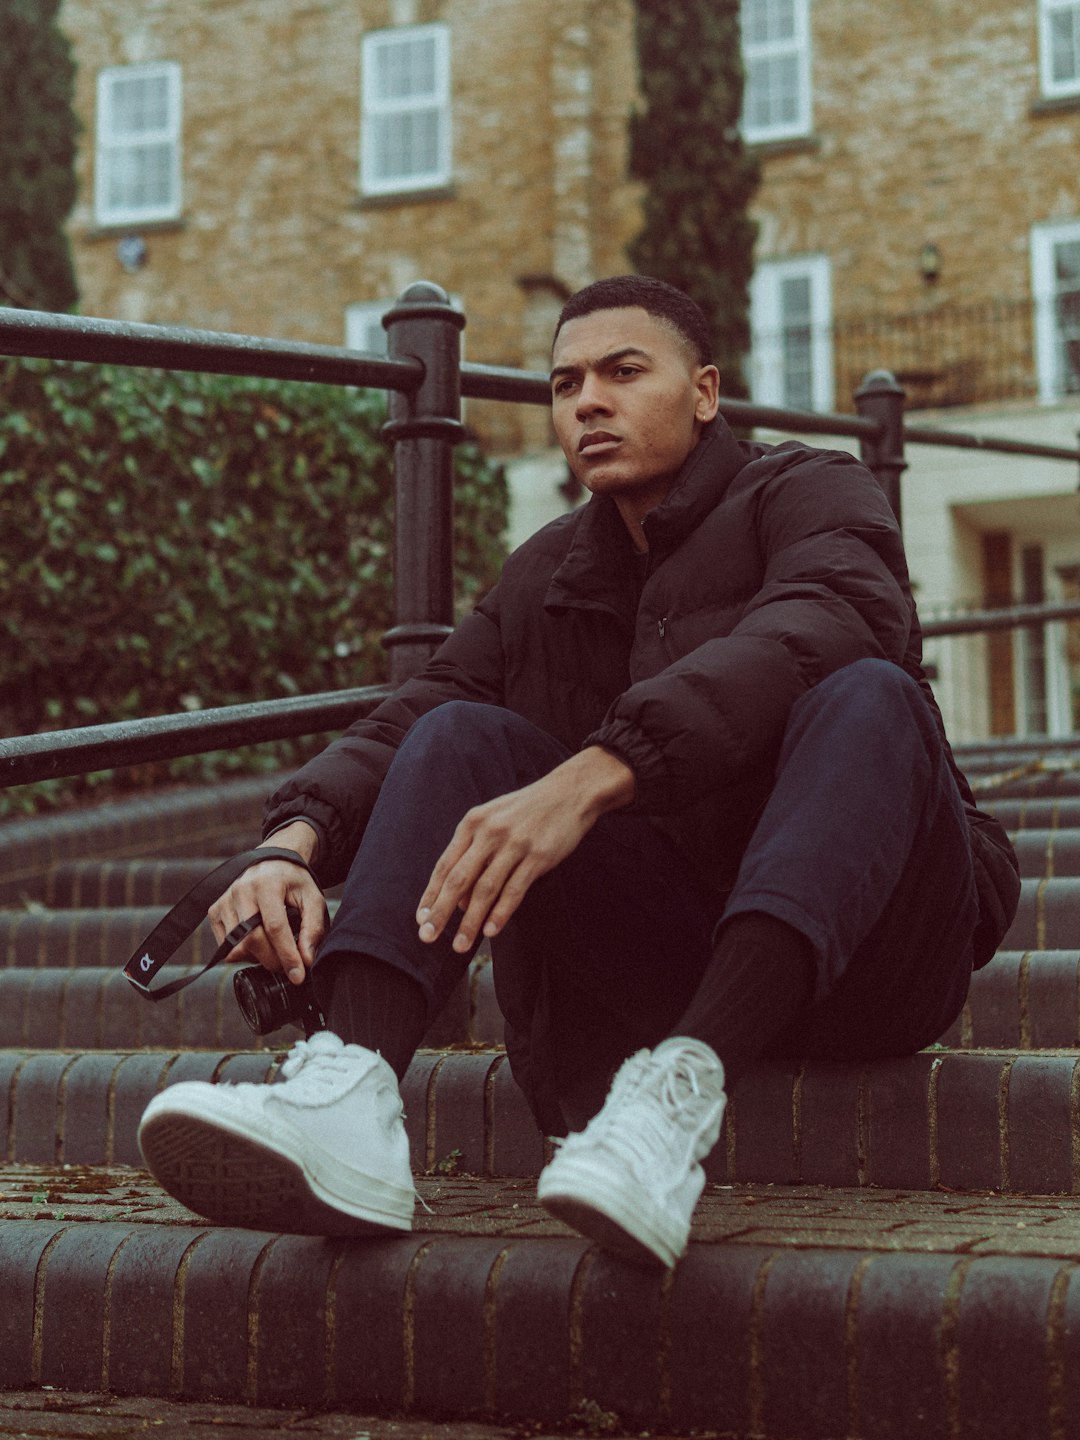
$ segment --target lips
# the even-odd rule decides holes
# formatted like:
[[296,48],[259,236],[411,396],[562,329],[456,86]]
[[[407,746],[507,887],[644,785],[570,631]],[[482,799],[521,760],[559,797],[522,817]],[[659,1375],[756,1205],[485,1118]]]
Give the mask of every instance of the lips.
[[578,453],[581,454],[601,448],[607,449],[621,442],[619,437],[609,432],[598,431],[584,433],[578,444]]

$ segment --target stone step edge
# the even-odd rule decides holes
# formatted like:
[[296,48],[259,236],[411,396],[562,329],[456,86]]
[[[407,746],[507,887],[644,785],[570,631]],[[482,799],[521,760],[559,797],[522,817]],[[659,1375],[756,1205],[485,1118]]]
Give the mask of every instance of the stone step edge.
[[[0,969],[0,1047],[26,1048],[113,1049],[169,1048],[280,1049],[289,1043],[286,1030],[258,1038],[249,1032],[231,994],[235,967],[221,967],[201,977],[174,998],[160,1004],[147,1003],[126,981],[117,966],[86,965],[65,967],[10,967]],[[949,1048],[1033,1050],[1080,1046],[1080,950],[1002,950],[988,966],[976,972],[962,1012],[940,1041]],[[492,968],[486,955],[475,959],[425,1037],[429,1048],[460,1044],[499,1045],[503,1036],[503,1021],[496,997]],[[168,978],[196,973],[193,967],[172,966]]]
[[[0,911],[0,966],[46,965],[51,955],[62,954],[64,964],[77,964],[76,954],[81,946],[99,963],[106,963],[120,950],[119,964],[167,908],[153,906],[49,910],[34,906]],[[999,948],[1006,950],[1047,950],[1080,948],[1080,876],[1041,876],[1021,879],[1017,913]],[[192,959],[207,958],[213,946],[209,926],[205,922],[197,928],[190,953]],[[334,913],[337,901],[330,900],[330,910]]]
[[[188,988],[158,1004],[145,999],[130,985],[117,966],[91,966],[0,969],[0,1048],[98,1050],[155,1048],[286,1049],[299,1035],[299,1029],[284,1028],[265,1036],[255,1036],[248,1028],[234,999],[233,978],[239,966],[221,966],[195,979]],[[487,956],[475,958],[425,1035],[425,1046],[436,1048],[458,1044],[502,1044],[503,1026]],[[198,968],[172,965],[161,975],[162,982],[198,974]]]
[[941,1044],[955,1048],[1024,1050],[1057,1049],[1080,1046],[1080,949],[1000,950],[989,964],[973,974],[967,998],[959,1016],[941,1038]]
[[17,903],[24,895],[40,896],[48,869],[59,862],[86,857],[104,859],[194,855],[210,852],[227,854],[244,843],[257,842],[264,802],[281,777],[253,776],[202,786],[169,788],[82,809],[0,822],[0,903]]
[[[1011,1053],[930,1050],[905,1059],[858,1065],[772,1065],[749,1073],[727,1108],[720,1140],[705,1164],[707,1177],[715,1183],[768,1183],[1039,1194],[1080,1194],[1080,1054],[1048,1052]],[[144,1107],[158,1090],[184,1079],[263,1082],[274,1073],[275,1059],[267,1054],[204,1051],[69,1053],[0,1050],[0,1154],[12,1163],[141,1164],[135,1135]],[[535,1176],[550,1157],[550,1141],[540,1134],[503,1053],[490,1050],[421,1051],[402,1085],[414,1169],[428,1173],[448,1164],[479,1177]]]
[[0,1224],[0,1388],[42,1386],[268,1405],[369,1409],[425,1416],[489,1416],[554,1423],[611,1417],[636,1426],[699,1427],[734,1435],[857,1435],[863,1440],[929,1433],[976,1435],[1075,1434],[1080,1377],[1080,1281],[1075,1263],[1056,1259],[695,1243],[672,1276],[636,1269],[574,1238],[417,1235],[358,1243],[191,1226],[13,1221]]
[[1080,945],[1080,877],[1043,877],[1021,879],[1019,901],[1015,917],[999,948],[1005,950],[1046,950],[1075,948]]

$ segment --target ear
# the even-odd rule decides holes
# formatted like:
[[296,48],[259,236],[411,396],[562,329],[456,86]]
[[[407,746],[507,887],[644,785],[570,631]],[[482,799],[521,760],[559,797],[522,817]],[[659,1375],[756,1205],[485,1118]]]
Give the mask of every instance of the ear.
[[719,400],[719,373],[716,366],[708,365],[698,369],[695,382],[697,393],[694,415],[695,421],[703,425],[717,416]]

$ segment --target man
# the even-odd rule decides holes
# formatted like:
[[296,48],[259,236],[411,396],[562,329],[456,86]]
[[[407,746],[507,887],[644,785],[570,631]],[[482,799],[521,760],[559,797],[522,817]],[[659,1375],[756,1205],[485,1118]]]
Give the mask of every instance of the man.
[[[234,951],[300,983],[309,969],[329,1030],[295,1046],[276,1086],[177,1084],[151,1102],[140,1130],[145,1159],[166,1188],[204,1215],[258,1227],[336,1233],[409,1229],[414,1199],[397,1080],[482,939],[489,939],[512,1067],[543,1129],[564,1139],[539,1179],[539,1198],[550,1211],[628,1258],[673,1266],[683,1251],[728,1092],[766,1055],[861,1059],[910,1053],[938,1038],[962,1007],[972,967],[988,961],[1010,922],[1019,895],[1015,861],[1001,827],[978,811],[953,761],[920,660],[920,638],[897,524],[874,477],[847,453],[738,442],[718,414],[718,382],[703,314],[678,290],[644,277],[619,277],[587,287],[565,305],[553,344],[552,411],[559,442],[591,501],[543,529],[509,558],[499,584],[444,644],[425,670],[298,773],[270,802],[265,837],[299,858],[254,864],[210,911],[219,941],[254,913],[263,921]],[[344,898],[330,930],[321,887],[345,879]],[[285,905],[301,912],[295,942]]]

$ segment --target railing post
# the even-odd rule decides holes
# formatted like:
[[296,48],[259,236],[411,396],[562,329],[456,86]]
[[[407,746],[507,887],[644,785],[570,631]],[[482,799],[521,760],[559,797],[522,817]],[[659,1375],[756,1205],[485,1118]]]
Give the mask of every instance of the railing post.
[[861,457],[882,487],[898,522],[902,521],[900,478],[907,465],[904,453],[904,435],[903,422],[905,391],[889,370],[876,370],[867,374],[854,396],[857,412],[861,417],[877,421],[881,428],[874,440],[861,439]]
[[391,393],[388,421],[381,430],[384,438],[394,446],[395,501],[394,558],[395,625],[382,637],[391,654],[391,682],[397,685],[419,670],[453,627],[453,448],[465,433],[460,418],[460,334],[466,318],[452,307],[444,289],[422,280],[409,286],[384,318],[391,359],[414,358],[423,365],[424,377],[414,393]]

